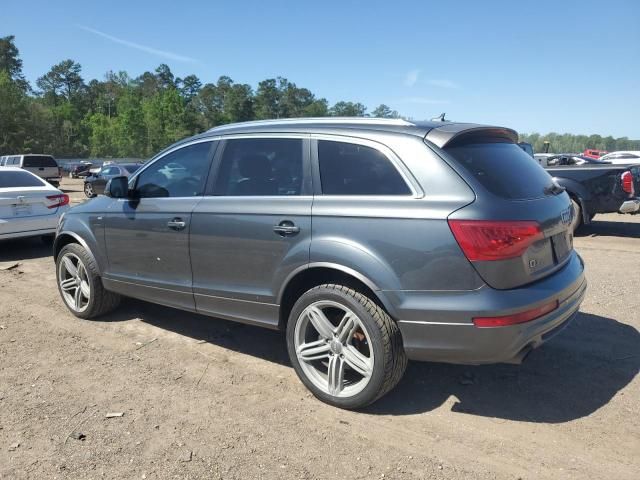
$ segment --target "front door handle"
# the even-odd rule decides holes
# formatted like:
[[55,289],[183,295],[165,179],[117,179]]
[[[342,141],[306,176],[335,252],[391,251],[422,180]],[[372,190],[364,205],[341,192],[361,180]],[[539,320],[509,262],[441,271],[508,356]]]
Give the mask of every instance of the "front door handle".
[[186,222],[181,219],[182,218],[176,217],[171,220],[166,224],[169,228],[177,231],[182,230],[186,227]]
[[283,236],[287,236],[294,235],[300,232],[300,228],[290,221],[286,220],[281,222],[273,227],[273,231],[279,235]]

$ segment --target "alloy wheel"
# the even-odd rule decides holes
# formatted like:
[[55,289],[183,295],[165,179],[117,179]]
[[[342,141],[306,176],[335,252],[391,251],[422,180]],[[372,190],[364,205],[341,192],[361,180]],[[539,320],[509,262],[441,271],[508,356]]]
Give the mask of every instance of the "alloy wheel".
[[333,301],[323,300],[312,303],[302,311],[295,326],[294,341],[295,352],[301,368],[307,378],[318,388],[324,392],[335,397],[351,397],[361,392],[368,384],[373,373],[374,363],[374,355],[369,334],[364,324],[355,313],[343,305]]
[[77,312],[83,312],[88,307],[91,295],[91,290],[86,268],[80,258],[72,253],[67,253],[59,260],[58,273],[58,279],[60,290],[65,301],[70,308]]
[[85,190],[85,195],[88,197],[93,197],[94,195],[94,193],[92,185],[89,183],[85,183],[84,192]]

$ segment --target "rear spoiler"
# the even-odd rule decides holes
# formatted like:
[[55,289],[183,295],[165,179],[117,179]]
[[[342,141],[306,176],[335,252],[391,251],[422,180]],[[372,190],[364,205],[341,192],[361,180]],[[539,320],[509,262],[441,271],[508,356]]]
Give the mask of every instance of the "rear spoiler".
[[518,133],[514,130],[502,127],[485,126],[473,124],[451,123],[431,129],[426,135],[424,139],[440,148],[444,148],[448,146],[452,146],[457,144],[471,142],[475,139],[481,139],[485,141],[489,138],[493,138],[499,141],[507,141],[511,143],[517,143],[518,139]]

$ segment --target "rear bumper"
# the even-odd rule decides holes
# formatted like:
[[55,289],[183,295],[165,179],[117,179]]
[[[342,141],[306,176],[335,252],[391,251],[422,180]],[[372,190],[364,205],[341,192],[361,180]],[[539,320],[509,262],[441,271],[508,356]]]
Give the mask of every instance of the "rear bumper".
[[624,202],[619,209],[619,212],[625,214],[637,214],[640,210],[640,198],[634,198]]
[[[531,285],[511,290],[497,290],[486,287],[470,292],[413,292],[397,310],[400,315],[398,323],[407,355],[411,360],[471,364],[500,363],[519,363],[529,351],[539,346],[568,324],[576,315],[586,292],[587,283],[584,274],[584,267],[581,258],[574,252],[568,264],[552,276]],[[555,300],[559,301],[559,307],[551,313],[530,322],[504,327],[478,328],[471,322],[474,316],[502,316],[540,306]]]

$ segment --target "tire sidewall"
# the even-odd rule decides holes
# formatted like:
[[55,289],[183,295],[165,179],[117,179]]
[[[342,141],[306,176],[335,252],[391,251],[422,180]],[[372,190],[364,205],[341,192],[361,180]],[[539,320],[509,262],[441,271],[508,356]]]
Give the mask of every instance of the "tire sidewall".
[[[101,280],[96,271],[93,260],[84,248],[78,244],[73,243],[64,246],[59,253],[56,262],[56,281],[62,302],[76,317],[86,319],[92,317],[97,299],[97,295],[101,292]],[[66,253],[72,253],[78,257],[82,262],[85,268],[89,282],[90,290],[90,295],[89,302],[86,309],[81,312],[76,311],[68,305],[64,298],[60,284],[59,274],[60,270],[60,263]]]
[[[319,399],[329,404],[342,408],[350,409],[363,407],[377,399],[384,384],[386,362],[388,361],[380,328],[366,308],[354,297],[338,289],[327,286],[321,286],[309,290],[298,299],[291,311],[286,332],[288,353],[292,364],[297,374],[305,386]],[[301,367],[295,351],[295,327],[303,310],[311,304],[320,300],[331,300],[345,306],[356,314],[364,325],[370,338],[374,354],[374,362],[373,373],[366,387],[359,393],[350,397],[334,397],[319,389],[309,380]]]

